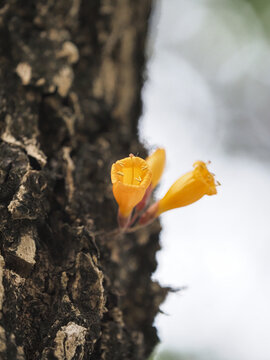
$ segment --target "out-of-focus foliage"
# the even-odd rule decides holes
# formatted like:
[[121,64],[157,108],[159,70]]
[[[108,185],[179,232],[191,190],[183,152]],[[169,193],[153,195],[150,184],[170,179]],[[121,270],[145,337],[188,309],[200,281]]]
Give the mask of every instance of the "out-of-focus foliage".
[[269,0],[246,0],[247,3],[250,3],[255,10],[257,14],[260,18],[265,29],[269,37],[270,37],[270,4]]
[[[179,121],[188,121],[188,126],[193,130],[193,136],[213,147],[217,144],[230,155],[248,154],[253,158],[257,158],[269,162],[270,138],[269,108],[270,72],[270,1],[262,0],[172,0],[168,1],[160,0],[161,7],[161,19],[159,27],[165,29],[157,39],[156,45],[165,53],[173,53],[175,63],[171,63],[166,66],[175,66],[173,81],[176,77],[187,87],[184,93],[178,93],[179,100]],[[188,105],[189,83],[198,83],[196,93],[192,92],[192,106]],[[168,15],[162,17],[165,8]],[[165,57],[163,61],[167,62],[169,58]],[[167,91],[171,90],[171,83]],[[210,137],[214,140],[212,144]]]

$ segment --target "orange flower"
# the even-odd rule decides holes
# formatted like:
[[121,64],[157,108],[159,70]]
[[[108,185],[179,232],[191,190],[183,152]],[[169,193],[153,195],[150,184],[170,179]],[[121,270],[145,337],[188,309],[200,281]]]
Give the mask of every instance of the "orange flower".
[[165,149],[161,148],[158,148],[155,152],[146,158],[146,161],[152,173],[152,179],[151,184],[153,190],[159,182],[160,179],[164,170],[166,158],[166,154]]
[[143,198],[136,208],[137,214],[143,210],[147,205],[151,196],[152,192],[159,182],[159,181],[161,177],[165,166],[166,156],[165,149],[161,148],[158,148],[154,153],[149,156],[145,160],[149,167],[152,174],[152,178],[151,183],[147,189]]
[[209,172],[205,163],[201,161],[198,161],[193,164],[194,169],[181,177],[172,185],[164,197],[160,200],[151,206],[141,218],[140,221],[141,224],[145,224],[157,217],[162,213],[169,210],[180,207],[186,206],[195,202],[201,198],[205,195],[213,195],[217,193],[216,189],[216,185],[214,175]]
[[146,190],[151,182],[152,175],[146,162],[146,161],[139,157],[136,157],[132,154],[128,157],[118,161],[112,165],[111,172],[111,179],[113,186],[113,193],[116,200],[119,206],[119,216],[126,219],[129,217],[134,207],[141,201],[144,196]]
[[205,163],[201,161],[198,161],[193,164],[194,169],[181,177],[172,185],[166,194],[159,202],[157,216],[166,211],[176,208],[185,206],[195,202],[201,198],[205,195],[212,195],[217,193],[215,181],[214,177],[208,170]]

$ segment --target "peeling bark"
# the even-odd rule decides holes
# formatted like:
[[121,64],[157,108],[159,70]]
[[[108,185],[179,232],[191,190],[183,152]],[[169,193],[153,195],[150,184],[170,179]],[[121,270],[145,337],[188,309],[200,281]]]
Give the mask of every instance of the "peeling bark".
[[152,324],[167,291],[151,280],[151,275],[156,267],[155,255],[159,248],[159,227],[157,223],[135,234],[121,235],[115,231],[117,210],[112,194],[109,174],[112,162],[132,152],[145,156],[146,152],[137,137],[137,123],[141,110],[141,89],[143,81],[145,39],[152,0],[102,0],[98,1],[76,0],[38,0],[22,1],[8,0],[0,3],[0,232],[1,236],[0,273],[0,358],[16,360],[56,359],[63,360],[79,359],[104,360],[131,359],[146,359],[158,341],[156,330]]

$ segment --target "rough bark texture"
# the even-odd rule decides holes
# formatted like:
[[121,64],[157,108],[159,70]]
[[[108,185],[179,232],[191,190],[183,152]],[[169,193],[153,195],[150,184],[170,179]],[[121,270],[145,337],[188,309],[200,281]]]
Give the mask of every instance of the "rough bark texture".
[[9,0],[0,2],[0,217],[1,249],[0,264],[0,358],[15,360],[56,359],[60,360],[83,359],[146,359],[157,341],[156,329],[151,324],[167,291],[150,279],[156,267],[155,253],[159,248],[158,235],[159,227],[156,223],[150,228],[125,236],[111,232],[116,226],[116,207],[110,186],[110,167],[112,162],[133,152],[145,157],[146,153],[137,137],[137,121],[141,111],[140,91],[143,81],[144,51],[151,0]]

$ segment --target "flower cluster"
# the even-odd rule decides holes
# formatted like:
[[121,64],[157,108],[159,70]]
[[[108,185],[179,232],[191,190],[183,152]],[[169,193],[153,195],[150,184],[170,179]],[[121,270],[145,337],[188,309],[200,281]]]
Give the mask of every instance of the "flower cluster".
[[206,164],[202,161],[198,161],[193,164],[193,170],[180,177],[169,189],[163,198],[157,201],[148,207],[152,192],[159,182],[165,166],[166,156],[164,149],[158,149],[145,160],[132,154],[128,157],[118,161],[112,165],[111,172],[111,178],[113,186],[113,193],[119,207],[118,212],[118,222],[120,227],[124,229],[130,228],[137,219],[141,226],[147,225],[164,212],[194,203],[205,195],[213,195],[217,193],[216,186],[220,184],[215,181],[213,174],[208,171]]

